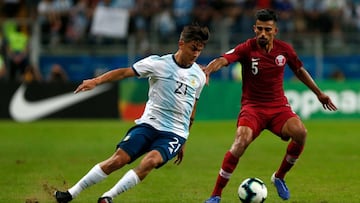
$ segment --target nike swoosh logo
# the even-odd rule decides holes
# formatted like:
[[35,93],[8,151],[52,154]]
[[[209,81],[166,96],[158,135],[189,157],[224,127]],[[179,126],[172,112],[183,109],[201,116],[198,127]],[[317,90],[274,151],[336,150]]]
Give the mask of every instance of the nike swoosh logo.
[[39,119],[60,110],[102,93],[110,89],[112,84],[105,84],[101,85],[90,91],[82,92],[75,94],[73,92],[67,93],[33,102],[27,101],[25,97],[26,85],[22,84],[16,91],[13,96],[10,102],[10,114],[13,119],[17,121],[23,122],[27,122]]

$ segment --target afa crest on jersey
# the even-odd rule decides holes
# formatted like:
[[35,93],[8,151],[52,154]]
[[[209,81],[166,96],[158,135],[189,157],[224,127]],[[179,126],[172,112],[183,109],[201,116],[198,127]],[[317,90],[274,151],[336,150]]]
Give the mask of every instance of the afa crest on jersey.
[[277,66],[284,66],[286,63],[286,59],[283,55],[279,55],[275,58],[275,62]]
[[195,78],[191,78],[190,81],[190,85],[191,83],[192,87],[195,87],[195,89],[198,85]]

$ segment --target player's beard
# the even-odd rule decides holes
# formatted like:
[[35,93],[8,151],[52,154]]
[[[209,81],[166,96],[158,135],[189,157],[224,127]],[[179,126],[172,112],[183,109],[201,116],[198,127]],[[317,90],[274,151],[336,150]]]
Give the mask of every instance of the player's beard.
[[258,38],[258,43],[260,47],[265,48],[266,47],[268,43],[268,39],[265,38],[265,37],[262,37]]

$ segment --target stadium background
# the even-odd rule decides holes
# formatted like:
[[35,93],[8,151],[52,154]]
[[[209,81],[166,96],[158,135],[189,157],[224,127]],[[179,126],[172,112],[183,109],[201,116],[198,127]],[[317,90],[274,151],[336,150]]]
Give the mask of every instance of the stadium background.
[[[360,113],[359,22],[360,0],[195,0],[108,0],[1,0],[0,5],[1,46],[0,63],[0,170],[0,202],[55,202],[52,196],[54,188],[65,189],[72,185],[95,163],[113,152],[114,146],[133,124],[132,119],[140,114],[146,100],[147,81],[132,79],[112,84],[110,90],[31,122],[24,122],[11,115],[9,108],[15,92],[26,86],[25,98],[27,102],[41,101],[71,92],[83,80],[116,67],[129,66],[138,59],[153,53],[162,54],[173,52],[177,50],[178,27],[190,21],[196,21],[209,26],[212,33],[210,42],[199,59],[199,63],[206,64],[213,58],[226,51],[253,34],[251,30],[254,8],[272,7],[280,12],[280,32],[278,37],[287,41],[293,45],[309,71],[321,87],[331,95],[339,109],[336,113],[324,112],[312,93],[287,70],[285,74],[285,88],[295,111],[303,118],[309,132],[308,144],[293,173],[288,173],[287,180],[292,192],[291,202],[324,203],[358,202],[360,198],[359,177],[360,162],[358,138]],[[235,64],[213,75],[210,86],[205,88],[199,101],[197,119],[191,133],[191,140],[187,143],[186,156],[180,167],[168,163],[159,171],[155,171],[138,187],[124,194],[115,201],[140,203],[201,202],[208,197],[224,153],[228,148],[235,130],[235,122],[240,102],[241,79],[238,75],[241,65]],[[268,203],[280,202],[275,190],[268,179],[281,160],[287,143],[281,141],[266,130],[248,149],[222,196],[224,202],[239,203],[236,193],[238,185],[244,177],[257,176],[268,185]],[[97,197],[116,183],[125,169],[81,194],[75,202],[93,202]],[[13,56],[10,47],[28,57],[25,73],[19,71],[13,76],[10,72],[10,62]],[[107,2],[111,7],[100,8],[100,22],[93,29],[96,6]],[[29,114],[20,108],[20,115]]]
[[[199,64],[206,64],[215,57],[232,48],[252,35],[253,14],[255,9],[268,7],[277,10],[279,14],[279,38],[291,43],[297,51],[305,66],[321,87],[331,95],[339,109],[337,113],[325,113],[314,96],[300,83],[295,79],[288,69],[285,73],[285,90],[296,112],[305,119],[318,118],[360,118],[360,77],[358,39],[359,30],[360,6],[359,1],[341,0],[337,1],[323,0],[318,1],[272,0],[213,0],[209,1],[157,0],[153,1],[137,0],[60,0],[40,1],[17,0],[1,2],[1,48],[2,67],[0,73],[2,94],[0,118],[14,119],[9,110],[10,103],[14,93],[22,83],[27,84],[26,100],[35,100],[54,96],[50,92],[64,92],[76,87],[81,81],[115,68],[129,66],[139,59],[151,54],[164,54],[176,51],[179,32],[183,25],[193,22],[208,26],[212,33],[210,42],[198,60]],[[118,118],[129,121],[140,115],[146,100],[146,80],[129,79],[114,86],[118,97],[111,97],[114,101],[100,95],[89,101],[83,111],[75,106],[58,111],[42,118]],[[241,91],[241,64],[234,64],[212,75],[211,86],[204,89],[198,112],[198,120],[229,120],[236,118]],[[12,66],[16,53],[24,56],[24,63],[19,66]],[[101,113],[93,110],[95,104],[109,113]],[[118,105],[107,105],[114,102]]]

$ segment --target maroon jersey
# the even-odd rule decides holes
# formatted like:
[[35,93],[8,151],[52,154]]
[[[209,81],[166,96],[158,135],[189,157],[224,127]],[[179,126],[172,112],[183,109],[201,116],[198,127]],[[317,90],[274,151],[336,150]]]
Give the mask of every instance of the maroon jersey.
[[237,61],[242,64],[242,76],[243,80],[242,93],[242,105],[250,104],[264,106],[273,106],[273,107],[286,105],[288,102],[285,96],[283,86],[283,80],[285,67],[286,63],[293,71],[300,69],[303,65],[293,48],[288,44],[277,39],[273,40],[273,47],[269,54],[257,46],[255,37],[238,45],[232,50],[222,55],[224,56],[230,64]]

